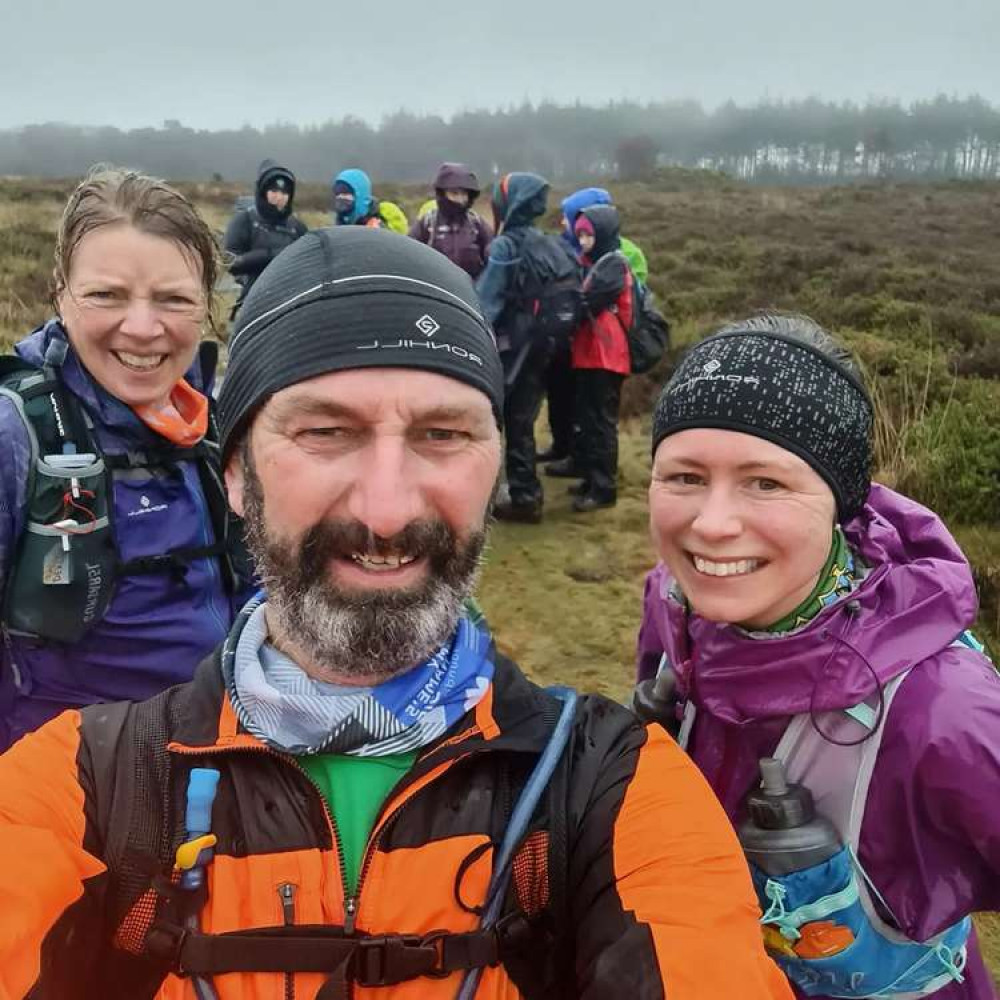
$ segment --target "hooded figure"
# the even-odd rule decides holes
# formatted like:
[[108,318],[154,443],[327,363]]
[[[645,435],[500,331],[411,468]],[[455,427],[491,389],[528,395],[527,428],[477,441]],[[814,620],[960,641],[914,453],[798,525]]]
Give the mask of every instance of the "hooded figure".
[[[525,319],[517,295],[518,274],[522,250],[527,239],[542,236],[532,223],[546,212],[549,183],[534,173],[516,172],[504,176],[494,186],[492,208],[497,235],[492,244],[488,262],[476,285],[481,305],[496,333],[501,352],[516,342]],[[510,499],[497,505],[495,515],[501,519],[537,523],[542,517],[543,490],[535,470],[534,426],[544,393],[544,379],[554,348],[544,337],[533,340],[508,387],[505,404],[506,447],[505,460]]]
[[378,215],[378,201],[374,198],[371,180],[365,172],[356,168],[342,170],[335,178],[333,184],[333,212],[336,225],[360,225],[375,228],[382,225]]
[[[547,415],[553,443],[546,451],[538,456],[540,461],[553,463],[546,467],[546,474],[570,478],[578,475],[577,463],[572,455],[575,422],[574,407],[575,392],[568,345],[554,357],[547,377]],[[561,202],[564,226],[561,237],[575,255],[579,255],[581,250],[574,228],[580,212],[591,207],[612,204],[612,197],[605,188],[589,187],[574,192]],[[648,265],[643,251],[630,240],[620,236],[620,249],[628,261],[634,277],[644,285],[648,279]]]
[[255,280],[274,257],[306,232],[308,228],[293,215],[296,181],[291,170],[268,158],[261,163],[258,172],[253,203],[240,208],[229,223],[224,238],[224,249],[234,257],[228,268],[242,288],[234,310],[238,307]]
[[575,489],[574,510],[584,512],[615,504],[617,494],[618,426],[621,389],[625,378],[630,372],[630,357],[626,330],[631,327],[634,309],[634,281],[627,260],[620,251],[619,216],[613,205],[598,205],[583,210],[577,217],[575,233],[581,242],[581,260],[586,268],[583,291],[586,318],[572,338],[571,357],[574,379],[574,415],[579,429],[574,442],[573,475],[583,480]]
[[[965,939],[967,915],[1000,907],[1000,678],[965,630],[974,625],[978,601],[969,563],[940,519],[930,509],[870,481],[872,410],[866,392],[833,340],[804,318],[762,316],[723,330],[692,348],[661,395],[653,421],[654,466],[650,496],[650,526],[662,562],[647,578],[638,649],[638,673],[649,685],[636,693],[669,726],[684,715],[680,739],[737,825],[747,818],[749,792],[759,784],[761,758],[781,757],[790,779],[810,789],[818,810],[849,846],[876,921],[911,943],[949,934],[948,949],[932,953],[922,967],[942,977],[941,987],[922,993],[936,1000],[985,1000],[996,997],[973,933]],[[837,984],[860,976],[874,987],[857,996],[896,996],[900,991],[875,992],[872,967],[852,967],[848,948],[837,971],[834,957],[823,959],[830,990],[808,989],[809,996],[848,995]],[[790,947],[778,963],[800,984],[810,971]],[[779,925],[807,897],[771,910]],[[870,745],[874,754],[859,768],[856,755]]]
[[480,188],[475,174],[464,164],[443,163],[434,179],[435,201],[429,211],[421,213],[409,232],[410,236],[436,249],[468,273],[472,279],[477,278],[485,266],[493,233],[488,223],[471,209],[480,193]]

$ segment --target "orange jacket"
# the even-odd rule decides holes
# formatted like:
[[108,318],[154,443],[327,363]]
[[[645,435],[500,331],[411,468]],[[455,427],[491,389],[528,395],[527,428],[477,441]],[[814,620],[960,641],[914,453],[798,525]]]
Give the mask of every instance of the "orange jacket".
[[[225,693],[217,656],[201,665],[194,681],[139,705],[96,706],[63,714],[0,759],[0,998],[136,1000],[191,1000],[194,986],[141,953],[155,898],[134,874],[145,871],[133,842],[150,836],[168,858],[182,836],[177,830],[189,766],[210,764],[222,773],[211,819],[218,843],[200,916],[203,931],[217,933],[283,925],[345,925],[370,935],[474,930],[489,878],[493,851],[506,821],[511,776],[526,773],[544,743],[543,694],[509,662],[498,656],[494,687],[452,732],[427,749],[387,801],[373,831],[356,899],[345,900],[334,827],[320,795],[292,758],[271,750],[240,729]],[[597,696],[580,699],[567,771],[567,918],[552,939],[538,926],[521,962],[487,967],[476,997],[668,998],[672,1000],[791,1000],[788,983],[763,950],[755,898],[737,840],[707,784],[673,741],[657,728],[645,730],[623,709]],[[241,972],[214,976],[219,1000],[315,998],[325,975]],[[353,986],[355,1000],[432,1000],[455,997],[461,973],[422,978],[387,987]],[[125,829],[132,846],[128,879],[119,863]],[[521,908],[512,890],[508,909]]]

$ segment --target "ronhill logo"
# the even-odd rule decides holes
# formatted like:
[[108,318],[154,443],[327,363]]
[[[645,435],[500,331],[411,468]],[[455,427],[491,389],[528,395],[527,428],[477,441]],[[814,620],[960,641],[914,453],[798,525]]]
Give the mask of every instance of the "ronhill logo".
[[396,340],[384,341],[377,339],[367,344],[360,345],[355,349],[365,351],[394,350],[408,350],[441,351],[452,356],[469,361],[483,368],[484,363],[481,357],[460,346],[440,341],[427,340],[421,341],[400,338]]
[[430,315],[425,314],[415,321],[415,325],[419,331],[429,338],[433,336],[440,328],[440,324]]
[[693,376],[675,387],[675,392],[702,382],[722,382],[732,384],[740,384],[755,388],[760,386],[760,380],[758,376],[721,373],[722,363],[718,358],[710,360],[703,365],[699,374]]

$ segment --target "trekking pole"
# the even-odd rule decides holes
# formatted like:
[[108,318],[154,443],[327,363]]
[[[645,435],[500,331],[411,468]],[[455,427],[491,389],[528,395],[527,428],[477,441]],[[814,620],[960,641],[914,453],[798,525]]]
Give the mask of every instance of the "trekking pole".
[[[563,703],[560,714],[549,740],[519,796],[499,850],[488,890],[485,910],[479,927],[484,930],[492,929],[498,922],[510,881],[514,855],[568,742],[578,699],[577,691],[563,687],[551,687],[546,690]],[[482,966],[467,970],[457,996],[457,1000],[472,1000],[478,988],[483,972]]]
[[[180,888],[193,894],[200,893],[206,883],[205,868],[211,862],[217,838],[211,832],[211,814],[220,774],[218,770],[211,768],[194,768],[190,773],[187,791],[185,820],[186,840],[176,851],[175,867],[182,872],[180,879]],[[217,994],[210,979],[193,975],[192,984],[198,1000],[217,1000]],[[187,929],[197,932],[200,928],[199,912],[196,905],[185,918],[184,924]]]

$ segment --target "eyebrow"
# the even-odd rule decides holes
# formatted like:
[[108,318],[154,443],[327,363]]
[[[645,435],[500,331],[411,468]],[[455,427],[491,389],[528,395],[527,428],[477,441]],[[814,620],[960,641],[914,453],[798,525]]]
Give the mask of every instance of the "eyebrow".
[[[118,290],[127,290],[130,282],[99,274],[94,274],[77,279],[82,287],[95,286],[100,286]],[[153,290],[158,293],[181,291],[189,291],[194,287],[201,288],[196,279],[183,278],[171,281],[155,284]]]
[[[792,464],[778,459],[766,461],[750,461],[741,463],[735,467],[737,471],[743,473],[759,471],[781,472],[790,473],[794,472],[796,467]],[[706,463],[696,458],[688,456],[678,456],[666,459],[666,461],[687,467],[702,469],[707,467]]]
[[[279,423],[302,417],[321,417],[333,419],[365,420],[365,414],[361,411],[334,400],[306,396],[279,401],[276,405],[271,417],[272,421]],[[449,423],[470,419],[477,421],[486,419],[490,414],[480,414],[471,406],[451,405],[436,405],[420,411],[414,414],[413,423],[427,424],[436,422]]]

